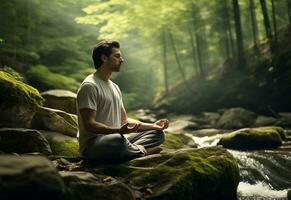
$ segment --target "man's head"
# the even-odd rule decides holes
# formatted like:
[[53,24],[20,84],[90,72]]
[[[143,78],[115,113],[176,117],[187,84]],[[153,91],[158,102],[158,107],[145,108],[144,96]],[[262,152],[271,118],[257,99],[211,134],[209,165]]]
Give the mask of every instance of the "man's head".
[[99,42],[94,48],[92,54],[92,56],[94,63],[95,68],[97,69],[102,66],[108,67],[111,71],[118,71],[120,70],[120,66],[123,61],[122,56],[121,58],[120,46],[119,42],[115,41],[111,41],[106,40]]

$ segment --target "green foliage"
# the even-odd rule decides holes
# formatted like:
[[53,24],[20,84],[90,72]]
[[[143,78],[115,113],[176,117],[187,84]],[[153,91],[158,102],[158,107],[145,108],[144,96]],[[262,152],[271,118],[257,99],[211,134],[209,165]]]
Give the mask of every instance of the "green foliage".
[[29,83],[39,88],[39,90],[43,91],[51,89],[64,89],[69,90],[75,92],[77,89],[79,85],[75,80],[69,77],[59,74],[51,72],[46,66],[41,65],[38,65],[34,66],[27,72],[28,78]]
[[0,102],[7,106],[12,106],[16,104],[26,104],[34,106],[40,105],[42,104],[44,100],[39,93],[38,90],[29,85],[26,84],[19,80],[18,80],[8,73],[3,71],[0,71],[0,86],[1,84],[0,91]]

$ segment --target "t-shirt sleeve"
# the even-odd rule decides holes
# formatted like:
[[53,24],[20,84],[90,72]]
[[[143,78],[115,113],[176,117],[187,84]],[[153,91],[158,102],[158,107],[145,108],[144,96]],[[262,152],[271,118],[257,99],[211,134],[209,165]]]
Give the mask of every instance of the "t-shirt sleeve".
[[96,89],[92,84],[88,83],[84,83],[80,88],[77,94],[77,101],[78,109],[87,108],[97,111],[97,93]]

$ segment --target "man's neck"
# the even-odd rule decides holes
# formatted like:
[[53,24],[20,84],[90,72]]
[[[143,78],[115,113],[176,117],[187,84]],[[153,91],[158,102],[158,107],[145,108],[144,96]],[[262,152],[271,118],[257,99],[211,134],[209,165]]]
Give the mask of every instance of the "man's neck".
[[111,71],[106,70],[106,68],[101,67],[94,73],[97,73],[95,74],[99,76],[98,77],[107,82],[107,80],[108,82],[112,73]]

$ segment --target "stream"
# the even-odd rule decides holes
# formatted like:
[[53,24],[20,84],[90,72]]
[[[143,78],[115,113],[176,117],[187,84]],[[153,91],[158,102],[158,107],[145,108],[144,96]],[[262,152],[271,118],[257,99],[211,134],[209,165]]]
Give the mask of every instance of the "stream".
[[[240,171],[240,182],[238,188],[238,199],[241,200],[285,200],[287,199],[287,190],[291,188],[291,130],[286,130],[287,139],[280,148],[269,150],[242,151],[232,150],[227,150],[237,159]],[[219,134],[216,135],[200,137],[192,136],[192,138],[199,148],[209,146],[215,146],[219,140]]]

